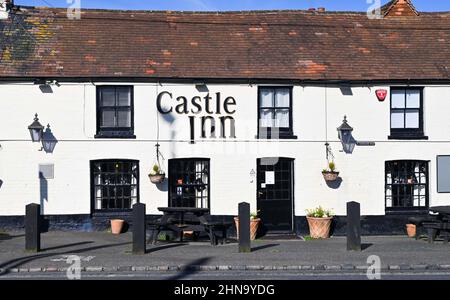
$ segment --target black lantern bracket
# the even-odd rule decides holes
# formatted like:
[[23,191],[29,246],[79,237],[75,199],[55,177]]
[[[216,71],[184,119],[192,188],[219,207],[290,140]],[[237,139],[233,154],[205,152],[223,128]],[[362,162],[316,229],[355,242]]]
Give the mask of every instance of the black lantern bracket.
[[53,134],[50,128],[49,123],[45,131],[44,130],[45,127],[39,122],[38,114],[36,113],[32,124],[28,128],[33,143],[39,142],[43,145],[39,151],[44,151],[47,153],[52,153],[58,141]]
[[163,168],[161,166],[161,160],[164,161],[165,159],[163,155],[160,150],[160,146],[161,146],[158,141],[156,145],[155,144],[156,152],[156,156],[157,164],[160,170],[164,172]]
[[348,153],[352,153],[354,149],[355,146],[375,146],[375,142],[369,141],[359,141],[355,140],[352,134],[354,128],[349,125],[347,120],[347,116],[344,116],[344,119],[342,124],[337,129],[338,133],[338,137],[342,144],[343,148],[342,152]]

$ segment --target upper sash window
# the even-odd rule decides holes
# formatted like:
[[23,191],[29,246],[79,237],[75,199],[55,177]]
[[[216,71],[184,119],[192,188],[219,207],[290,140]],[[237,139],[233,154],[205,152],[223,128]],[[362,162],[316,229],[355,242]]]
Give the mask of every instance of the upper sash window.
[[134,138],[134,124],[133,115],[134,111],[133,102],[133,86],[99,86],[97,89],[97,138]]
[[259,131],[258,138],[286,138],[293,137],[292,120],[292,87],[260,87],[259,90],[258,104],[259,110]]
[[417,139],[424,138],[423,121],[423,88],[391,88],[390,122],[391,132],[390,138],[395,139]]

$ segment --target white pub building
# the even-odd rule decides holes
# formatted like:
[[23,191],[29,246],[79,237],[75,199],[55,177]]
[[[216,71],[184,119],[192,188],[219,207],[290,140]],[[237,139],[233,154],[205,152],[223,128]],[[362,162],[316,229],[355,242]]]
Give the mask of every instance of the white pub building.
[[[408,217],[427,213],[429,206],[450,205],[450,12],[419,13],[409,0],[390,1],[376,16],[363,12],[329,12],[322,9],[303,11],[258,11],[222,13],[82,10],[76,18],[65,9],[15,6],[11,1],[1,0],[0,22],[0,228],[22,228],[26,204],[39,203],[50,229],[104,230],[112,218],[130,219],[132,204],[146,203],[148,219],[161,215],[158,207],[205,207],[216,220],[231,220],[238,213],[238,202],[249,202],[253,211],[259,211],[264,233],[307,233],[306,210],[320,206],[335,211],[333,234],[342,234],[345,229],[346,202],[356,201],[361,204],[363,234],[403,234]],[[152,183],[148,176],[155,164],[166,175],[161,183]],[[333,161],[339,176],[327,182],[322,172]]]

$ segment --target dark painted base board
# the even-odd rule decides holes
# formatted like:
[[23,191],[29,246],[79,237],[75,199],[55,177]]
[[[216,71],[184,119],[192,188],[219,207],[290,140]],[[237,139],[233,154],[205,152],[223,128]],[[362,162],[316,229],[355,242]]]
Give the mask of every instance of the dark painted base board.
[[[85,215],[58,215],[44,216],[42,223],[42,231],[55,231],[59,230],[66,231],[81,231],[85,232],[100,231],[105,231],[110,229],[110,220],[117,218],[124,219],[127,225],[125,230],[132,226],[132,217],[131,213],[109,215],[105,214],[92,216],[87,214]],[[383,216],[361,216],[361,223],[362,235],[402,235],[406,234],[405,226],[408,222],[408,218],[414,215],[387,215]],[[0,216],[0,230],[11,230],[24,229],[24,216]],[[331,234],[337,236],[346,236],[346,216],[336,216],[333,220]],[[295,234],[303,236],[309,235],[309,230],[306,217],[297,215],[294,219],[295,223]],[[220,216],[216,215],[212,217],[213,221],[233,222],[234,216]],[[236,236],[236,231],[233,225],[229,231],[230,236]],[[160,217],[159,215],[147,215],[148,220],[154,220]],[[264,228],[260,231],[264,234]]]
[[[408,218],[419,215],[415,214],[415,215],[408,214],[406,215],[395,215],[373,216],[361,216],[361,233],[363,236],[376,235],[406,235],[406,225],[408,222]],[[346,216],[334,216],[331,228],[331,235],[338,236],[346,236]],[[295,234],[304,236],[309,235],[309,229],[306,217],[302,216],[295,216]]]

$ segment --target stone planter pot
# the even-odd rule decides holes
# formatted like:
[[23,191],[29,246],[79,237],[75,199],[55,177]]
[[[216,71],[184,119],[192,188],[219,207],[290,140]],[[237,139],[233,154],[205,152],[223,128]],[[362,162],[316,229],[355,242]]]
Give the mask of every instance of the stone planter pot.
[[324,176],[325,181],[329,182],[336,181],[339,175],[339,172],[322,172],[323,178]]
[[158,174],[154,175],[148,175],[150,180],[153,184],[158,184],[162,183],[165,179],[165,174]]
[[[255,240],[261,219],[259,218],[255,218],[257,219],[250,219],[250,236],[251,240]],[[239,238],[239,218],[237,217],[234,218],[236,228],[237,236],[238,240]]]
[[307,217],[310,233],[311,238],[318,239],[324,239],[329,238],[330,234],[330,230],[332,221],[332,217],[324,218],[319,218]]
[[406,224],[406,228],[408,237],[413,238],[416,236],[416,225],[414,224]]
[[123,228],[124,222],[124,220],[118,219],[113,219],[115,220],[111,220],[111,228],[112,234],[113,234],[117,235],[121,233]]

